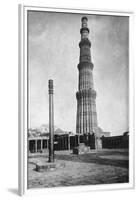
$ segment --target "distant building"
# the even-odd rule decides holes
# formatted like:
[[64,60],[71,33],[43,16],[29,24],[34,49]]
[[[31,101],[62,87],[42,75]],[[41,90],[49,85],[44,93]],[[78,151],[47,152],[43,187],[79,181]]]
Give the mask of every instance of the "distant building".
[[110,137],[110,132],[103,131],[100,127],[97,127],[97,130],[101,139],[102,136],[109,137]]
[[115,136],[105,137],[107,136],[102,136],[101,141],[102,139],[102,148],[112,149],[121,148],[129,148],[129,136],[128,132],[124,132],[126,133],[123,133],[123,135]]
[[[29,128],[28,131],[28,148],[29,152],[34,153],[41,152],[47,149],[48,149],[49,137],[49,132],[48,125],[44,125],[44,123],[41,127],[37,128]],[[63,129],[57,128],[55,125],[55,129],[54,134],[56,139],[57,135],[59,137],[64,136],[68,136],[69,134],[70,133],[62,130]]]

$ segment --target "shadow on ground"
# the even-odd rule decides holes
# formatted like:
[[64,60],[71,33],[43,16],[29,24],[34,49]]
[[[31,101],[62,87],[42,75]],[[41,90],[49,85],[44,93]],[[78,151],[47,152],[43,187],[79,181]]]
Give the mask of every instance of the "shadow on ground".
[[128,160],[114,159],[102,158],[99,156],[110,155],[108,156],[112,155],[110,156],[116,155],[120,156],[121,155],[128,156],[128,152],[115,152],[117,151],[113,152],[113,151],[111,152],[104,152],[92,153],[77,155],[72,154],[68,155],[60,154],[62,155],[55,155],[55,158],[58,160],[63,160],[77,162],[91,163],[103,165],[108,165],[113,166],[127,168],[128,170],[129,166],[129,162]]
[[7,190],[11,193],[17,195],[18,195],[18,189],[16,188],[8,188]]

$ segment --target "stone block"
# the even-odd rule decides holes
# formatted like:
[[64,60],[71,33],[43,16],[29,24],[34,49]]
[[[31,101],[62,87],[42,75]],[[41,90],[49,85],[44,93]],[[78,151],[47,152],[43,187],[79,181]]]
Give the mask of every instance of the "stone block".
[[41,163],[42,162],[38,163],[37,162],[35,170],[38,172],[53,171],[59,168],[64,168],[65,167],[65,163],[64,162],[58,163],[60,162],[49,163],[51,162]]
[[85,145],[84,143],[80,143],[79,146],[75,147],[73,150],[73,154],[78,154],[76,155],[80,154],[84,154],[90,152],[90,147]]

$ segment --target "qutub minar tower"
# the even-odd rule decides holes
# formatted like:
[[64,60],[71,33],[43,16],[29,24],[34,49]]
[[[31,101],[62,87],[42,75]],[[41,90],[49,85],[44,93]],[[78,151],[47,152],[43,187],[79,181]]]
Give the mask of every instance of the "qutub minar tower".
[[97,148],[101,147],[100,146],[99,142],[100,140],[98,132],[97,114],[96,109],[96,91],[94,90],[93,77],[93,68],[94,66],[91,60],[91,52],[90,47],[91,49],[91,43],[88,37],[89,37],[89,29],[87,26],[87,21],[88,21],[87,17],[82,17],[81,22],[82,22],[82,26],[80,30],[81,38],[81,40],[79,44],[80,50],[80,57],[78,66],[79,74],[79,79],[78,90],[76,94],[77,102],[77,112],[76,129],[76,133],[80,135],[96,134],[95,135],[95,147]]

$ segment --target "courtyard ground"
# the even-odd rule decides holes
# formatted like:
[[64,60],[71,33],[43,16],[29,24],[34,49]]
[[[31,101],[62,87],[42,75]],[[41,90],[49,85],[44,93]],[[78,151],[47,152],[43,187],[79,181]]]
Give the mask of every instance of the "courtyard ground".
[[36,163],[41,161],[46,163],[48,160],[48,152],[41,154],[30,154],[28,160],[28,188],[34,188],[51,187],[64,186],[87,185],[101,184],[120,183],[126,183],[129,181],[128,150],[118,149],[106,150],[101,150],[99,151],[91,150],[91,152],[87,154],[77,155],[72,154],[72,151],[55,151],[55,162],[60,163],[65,163],[65,167],[50,171],[42,172],[36,172],[35,167]]

